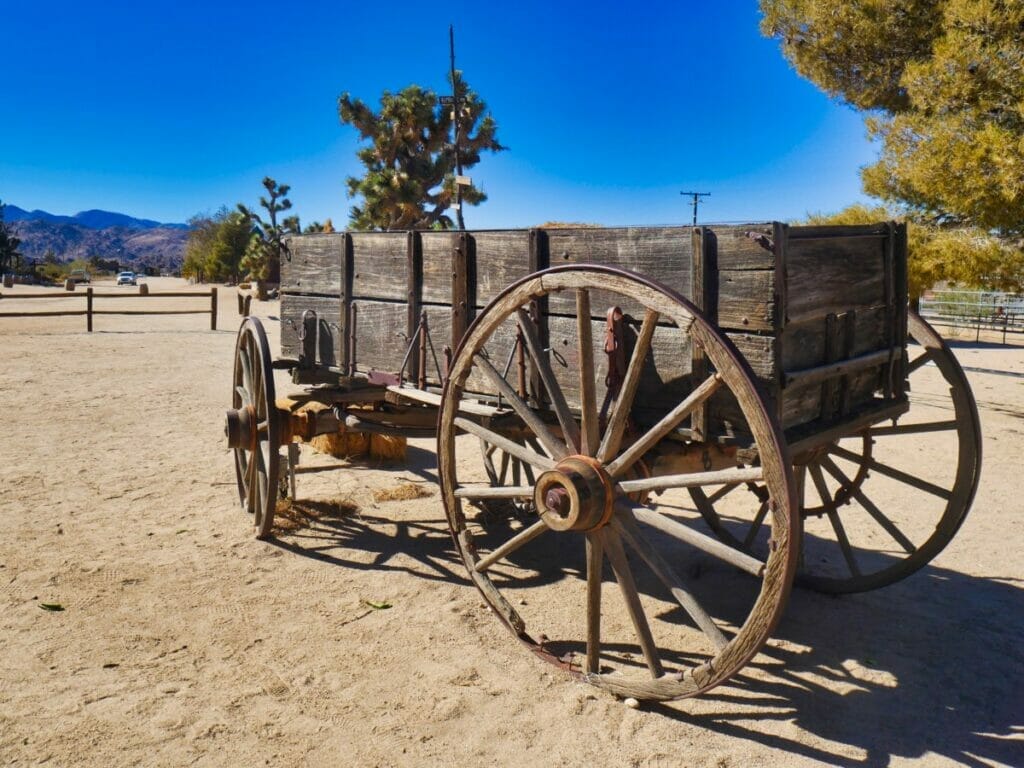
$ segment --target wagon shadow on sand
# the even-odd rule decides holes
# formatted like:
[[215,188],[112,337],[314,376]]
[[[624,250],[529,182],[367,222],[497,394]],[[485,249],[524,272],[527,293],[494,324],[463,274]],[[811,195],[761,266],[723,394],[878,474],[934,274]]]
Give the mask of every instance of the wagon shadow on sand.
[[[979,578],[930,565],[911,578],[878,591],[835,598],[795,587],[780,625],[756,659],[729,682],[692,702],[644,705],[650,713],[835,765],[886,766],[896,759],[934,754],[969,765],[1020,764],[1024,723],[1024,654],[1017,641],[1024,633],[1024,586],[1012,580]],[[332,502],[300,499],[273,541],[277,547],[324,563],[362,570],[398,571],[429,580],[468,584],[442,514],[389,516],[386,509],[370,514]],[[716,598],[724,620],[741,622],[757,584],[684,547],[678,551],[696,597]],[[582,549],[566,546],[563,537],[546,537],[514,554],[512,564],[532,575],[504,588],[526,589],[566,579],[584,581],[586,570]],[[410,469],[424,479],[432,479],[431,453],[410,447]],[[637,584],[643,594],[658,595],[664,588],[650,576],[642,576]],[[785,734],[788,727],[815,735],[823,743],[807,744]],[[492,519],[493,534],[498,542],[508,535],[507,522]],[[661,619],[684,625],[688,620],[679,609]],[[584,649],[567,643],[559,651],[582,653]],[[863,757],[848,757],[851,747],[863,751]],[[666,657],[666,661],[685,665],[686,659]],[[610,645],[605,652],[626,651]]]
[[[1014,579],[980,578],[928,565],[921,572],[901,583],[873,592],[835,598],[795,587],[780,625],[756,659],[728,683],[702,697],[703,711],[694,714],[685,703],[649,706],[662,716],[834,765],[888,766],[895,758],[914,758],[932,754],[967,765],[1020,765],[1024,754],[1024,653],[1018,640],[1024,630],[1024,585]],[[864,750],[863,758],[848,758],[848,750],[835,752],[785,736],[786,727],[771,724],[790,724],[827,742]]]

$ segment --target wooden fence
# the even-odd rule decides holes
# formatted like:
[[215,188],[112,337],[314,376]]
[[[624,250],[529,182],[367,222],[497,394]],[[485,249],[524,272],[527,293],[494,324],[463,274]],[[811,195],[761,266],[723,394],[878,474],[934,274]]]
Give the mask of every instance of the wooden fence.
[[[86,316],[87,332],[93,332],[93,319],[95,315],[165,315],[210,314],[210,330],[217,330],[217,305],[218,299],[217,288],[213,287],[207,292],[172,291],[155,293],[144,292],[134,293],[95,293],[91,286],[82,293],[72,291],[25,294],[17,295],[0,293],[0,306],[6,306],[8,302],[32,299],[85,299],[86,305],[84,310],[49,310],[29,312],[0,311],[0,317],[42,317],[65,316]],[[138,310],[94,309],[95,300],[120,299],[185,298],[210,298],[210,309]]]

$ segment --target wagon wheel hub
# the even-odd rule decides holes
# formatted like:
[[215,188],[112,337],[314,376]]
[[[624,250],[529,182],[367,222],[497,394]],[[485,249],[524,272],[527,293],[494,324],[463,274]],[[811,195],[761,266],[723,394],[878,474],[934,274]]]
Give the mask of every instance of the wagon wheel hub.
[[574,455],[564,459],[553,469],[543,473],[538,477],[534,492],[534,501],[542,519],[549,528],[556,531],[591,531],[606,525],[611,518],[614,507],[615,494],[611,478],[599,462],[586,456]]
[[227,439],[229,448],[244,448],[248,450],[255,450],[258,437],[258,418],[255,407],[250,404],[242,408],[228,410],[225,415],[225,435]]

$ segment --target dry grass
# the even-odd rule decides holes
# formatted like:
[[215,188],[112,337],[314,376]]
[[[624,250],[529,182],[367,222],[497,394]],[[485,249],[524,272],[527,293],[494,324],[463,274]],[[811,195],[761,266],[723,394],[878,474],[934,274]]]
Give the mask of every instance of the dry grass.
[[434,493],[422,484],[407,482],[388,488],[375,491],[372,498],[376,502],[409,500],[428,497]]
[[358,513],[360,507],[350,499],[346,498],[326,501],[281,499],[277,501],[274,520],[275,529],[285,532],[290,532],[310,527],[315,523],[322,520],[335,518],[343,518]]

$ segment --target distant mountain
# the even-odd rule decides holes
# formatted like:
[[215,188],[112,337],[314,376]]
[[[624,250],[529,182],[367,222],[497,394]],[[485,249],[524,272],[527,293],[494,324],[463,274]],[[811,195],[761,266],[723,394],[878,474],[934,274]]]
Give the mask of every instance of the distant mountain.
[[28,211],[7,203],[4,209],[5,221],[12,224],[16,234],[22,241],[19,250],[27,258],[39,261],[50,251],[62,262],[95,256],[105,259],[115,259],[123,265],[140,269],[146,265],[168,271],[180,268],[188,235],[188,226],[183,224],[164,224],[154,221],[135,218],[124,214],[95,210],[81,212],[73,216],[54,215],[44,211]]
[[41,210],[26,211],[15,205],[7,204],[4,209],[4,217],[7,222],[28,221],[44,221],[48,222],[78,224],[91,229],[102,229],[110,227],[122,227],[130,229],[142,229],[165,228],[188,229],[188,225],[175,223],[166,224],[146,219],[140,219],[123,214],[95,209],[79,212],[73,216],[57,215]]

